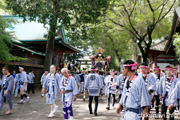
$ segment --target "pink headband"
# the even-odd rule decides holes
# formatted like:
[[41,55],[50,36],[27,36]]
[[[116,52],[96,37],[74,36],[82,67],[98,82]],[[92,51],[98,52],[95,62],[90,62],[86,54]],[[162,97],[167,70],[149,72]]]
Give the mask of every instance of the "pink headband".
[[179,70],[177,69],[172,69],[175,70]]
[[140,65],[140,68],[148,68],[148,66],[142,65]]
[[131,70],[135,70],[135,67],[139,64],[136,62],[133,64],[127,64],[123,66],[126,67],[130,67],[131,65]]
[[154,70],[160,70],[160,68],[154,68]]
[[116,73],[112,70],[110,70],[110,73]]
[[169,69],[172,70],[172,68],[165,68],[165,71]]
[[96,71],[96,69],[91,69],[91,71]]

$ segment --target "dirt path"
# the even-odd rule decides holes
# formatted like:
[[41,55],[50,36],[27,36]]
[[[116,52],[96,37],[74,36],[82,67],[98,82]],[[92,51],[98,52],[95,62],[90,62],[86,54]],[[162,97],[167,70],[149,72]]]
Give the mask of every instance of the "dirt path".
[[[13,96],[13,114],[9,115],[5,115],[4,113],[8,110],[8,105],[6,102],[0,112],[0,120],[52,120],[48,118],[47,117],[50,111],[50,106],[45,104],[45,97],[41,97],[40,94],[40,92],[36,92],[36,94],[30,94],[31,99],[30,102],[31,103],[18,104],[16,103],[20,100],[19,96],[18,98],[14,98]],[[98,116],[95,117],[94,115],[89,115],[88,108],[88,100],[85,102],[82,101],[82,95],[79,95],[77,101],[73,103],[74,116],[75,120],[122,120],[122,113],[121,115],[117,115],[115,109],[107,111],[105,108],[106,106],[106,101],[104,97],[100,101],[98,109]],[[56,103],[59,107],[56,113],[54,118],[51,119],[53,120],[63,120],[62,106],[60,101],[59,99]],[[151,113],[155,113],[154,109],[153,109]],[[180,118],[176,118],[175,120],[180,120]],[[176,111],[176,115],[178,114]],[[153,120],[155,119],[151,119],[149,120]],[[93,106],[94,108],[94,103]],[[117,108],[117,103],[116,106]]]

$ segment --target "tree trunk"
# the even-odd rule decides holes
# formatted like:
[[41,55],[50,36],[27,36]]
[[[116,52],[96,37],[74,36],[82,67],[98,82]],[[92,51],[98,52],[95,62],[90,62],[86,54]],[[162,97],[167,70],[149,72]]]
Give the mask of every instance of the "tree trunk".
[[50,67],[50,66],[52,63],[53,54],[54,50],[54,46],[56,33],[57,18],[58,17],[52,16],[52,18],[50,20],[50,29],[48,33],[48,40],[46,46],[46,50],[44,64],[44,71],[49,71]]

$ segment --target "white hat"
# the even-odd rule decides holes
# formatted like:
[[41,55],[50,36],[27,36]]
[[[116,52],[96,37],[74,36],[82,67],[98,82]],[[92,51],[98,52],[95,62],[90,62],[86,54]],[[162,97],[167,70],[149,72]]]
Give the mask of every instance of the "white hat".
[[24,70],[24,68],[20,66],[19,65],[19,69]]

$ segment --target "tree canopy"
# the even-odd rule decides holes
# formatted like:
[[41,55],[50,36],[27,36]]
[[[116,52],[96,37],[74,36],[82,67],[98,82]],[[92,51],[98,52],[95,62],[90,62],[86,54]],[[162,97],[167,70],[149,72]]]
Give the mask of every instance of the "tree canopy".
[[116,0],[118,1],[113,1],[111,2],[111,6],[107,13],[105,18],[104,19],[110,24],[106,26],[111,29],[112,27],[121,33],[121,31],[126,31],[132,38],[133,42],[137,44],[142,55],[143,59],[144,62],[148,62],[147,61],[148,54],[151,44],[152,46],[153,40],[160,39],[163,37],[168,36],[170,31],[171,24],[172,14],[169,14],[174,6],[175,6],[176,0],[124,0]]
[[107,8],[109,4],[109,0],[57,0],[22,0],[24,1],[18,0],[6,0],[8,5],[7,8],[13,11],[14,14],[24,17],[24,21],[28,20],[33,21],[37,21],[46,25],[46,24],[50,26],[49,30],[48,31],[47,39],[48,39],[46,47],[46,52],[44,66],[44,70],[49,70],[49,67],[52,62],[52,59],[54,47],[54,42],[56,34],[56,30],[57,32],[63,24],[64,25],[66,29],[71,30],[72,33],[82,29],[81,28],[86,25],[84,24],[92,23],[94,23],[93,24],[98,22],[98,17],[105,13],[106,9]]

